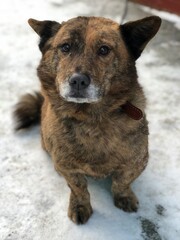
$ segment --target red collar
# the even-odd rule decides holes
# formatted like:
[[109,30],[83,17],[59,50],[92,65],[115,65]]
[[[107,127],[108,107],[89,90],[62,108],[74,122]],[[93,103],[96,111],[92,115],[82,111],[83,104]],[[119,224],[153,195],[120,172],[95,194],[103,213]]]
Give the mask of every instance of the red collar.
[[142,110],[141,110],[138,108],[134,106],[134,105],[127,101],[124,105],[121,106],[123,111],[131,118],[135,120],[139,120],[143,117],[143,113]]

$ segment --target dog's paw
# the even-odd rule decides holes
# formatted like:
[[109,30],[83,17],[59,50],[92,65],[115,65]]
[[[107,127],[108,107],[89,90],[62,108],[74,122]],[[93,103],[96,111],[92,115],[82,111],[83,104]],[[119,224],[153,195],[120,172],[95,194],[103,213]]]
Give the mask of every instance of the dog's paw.
[[93,211],[91,205],[78,205],[74,207],[73,208],[69,207],[68,215],[69,217],[74,223],[79,224],[83,224],[87,222]]
[[114,202],[115,206],[127,212],[137,212],[139,203],[135,195],[133,193],[130,195],[126,196],[122,196],[118,195],[114,196]]

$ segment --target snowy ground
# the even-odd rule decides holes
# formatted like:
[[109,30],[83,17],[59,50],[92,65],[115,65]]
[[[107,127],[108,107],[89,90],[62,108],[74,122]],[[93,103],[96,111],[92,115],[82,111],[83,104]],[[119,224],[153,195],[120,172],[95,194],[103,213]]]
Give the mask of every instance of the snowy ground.
[[[179,179],[180,173],[180,68],[180,31],[177,27],[178,23],[163,22],[160,32],[148,47],[137,64],[141,84],[143,85],[148,99],[147,113],[150,124],[150,158],[148,167],[132,186],[140,201],[140,207],[138,212],[132,214],[126,213],[114,207],[110,191],[110,183],[109,179],[96,181],[89,178],[89,188],[94,213],[86,225],[76,226],[67,217],[69,190],[63,178],[55,172],[52,162],[42,150],[40,144],[40,136],[38,127],[26,132],[16,134],[13,132],[12,109],[18,98],[23,93],[38,89],[39,85],[35,70],[40,57],[37,45],[37,37],[27,24],[27,19],[31,17],[39,19],[52,19],[60,21],[79,15],[96,15],[107,16],[119,20],[122,13],[123,1],[114,0],[110,1],[106,0],[99,1],[51,0],[44,1],[40,0],[9,0],[1,2],[0,13],[0,127],[0,240],[77,240],[81,239],[88,240],[180,240],[180,183]],[[152,14],[146,9],[130,4],[127,19],[136,19]]]

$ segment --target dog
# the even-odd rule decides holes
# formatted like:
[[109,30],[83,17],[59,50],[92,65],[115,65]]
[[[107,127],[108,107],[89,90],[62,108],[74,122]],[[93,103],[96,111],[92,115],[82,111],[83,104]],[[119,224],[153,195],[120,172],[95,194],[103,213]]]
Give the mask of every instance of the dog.
[[42,58],[37,69],[37,73],[41,83],[41,92],[24,95],[16,106],[15,115],[17,123],[16,130],[27,128],[39,121],[41,122],[41,136],[43,149],[49,153],[54,163],[56,171],[65,178],[71,190],[68,211],[69,218],[76,224],[86,223],[93,211],[90,201],[90,195],[87,188],[86,176],[101,178],[112,176],[112,193],[115,206],[127,212],[136,212],[138,208],[138,200],[130,186],[146,167],[148,160],[148,124],[145,113],[146,100],[142,88],[138,82],[135,63],[150,40],[155,36],[161,25],[161,19],[155,15],[135,21],[129,22],[121,25],[109,19],[100,17],[77,17],[61,23],[53,21],[40,21],[33,19],[29,19],[29,24],[40,37],[39,47],[42,54]]

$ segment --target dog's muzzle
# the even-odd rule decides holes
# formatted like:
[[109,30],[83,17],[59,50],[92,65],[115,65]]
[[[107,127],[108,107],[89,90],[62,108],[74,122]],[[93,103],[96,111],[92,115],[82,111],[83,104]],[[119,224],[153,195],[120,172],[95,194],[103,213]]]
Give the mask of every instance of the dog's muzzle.
[[99,101],[101,97],[100,95],[100,91],[99,87],[95,86],[91,79],[88,75],[81,73],[73,73],[65,82],[60,84],[60,95],[67,101],[77,103],[90,103]]
[[86,97],[86,90],[90,84],[91,80],[90,77],[84,74],[78,73],[74,73],[69,79],[70,91],[71,92],[69,97],[80,98]]

